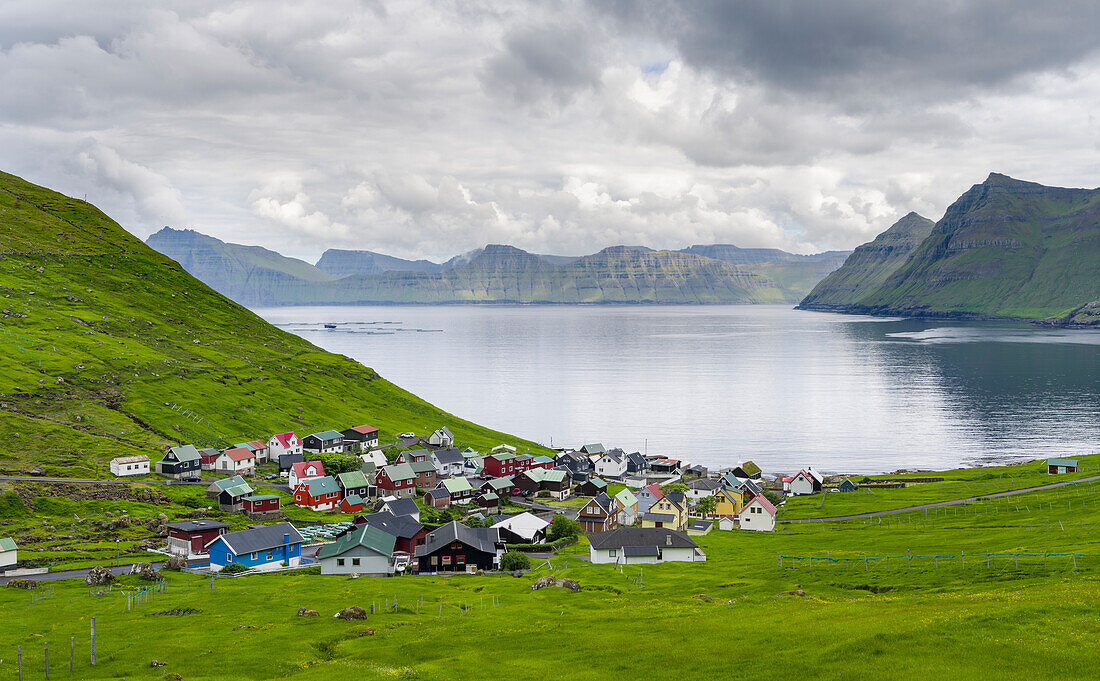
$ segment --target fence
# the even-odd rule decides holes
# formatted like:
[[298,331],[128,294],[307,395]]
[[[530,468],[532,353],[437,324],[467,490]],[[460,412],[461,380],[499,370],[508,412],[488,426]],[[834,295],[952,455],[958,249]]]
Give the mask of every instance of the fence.
[[159,582],[134,593],[127,593],[127,610],[130,611],[134,604],[147,603],[156,593],[164,593],[167,588],[167,582],[163,580]]
[[1073,552],[1069,553],[991,552],[923,555],[907,552],[907,554],[835,558],[829,554],[821,555],[796,556],[777,554],[777,570],[820,569],[861,570],[865,571],[903,569],[909,573],[916,569],[931,569],[938,572],[942,560],[944,569],[957,565],[962,569],[972,568],[983,566],[987,569],[998,569],[1003,572],[1009,569],[1019,572],[1022,558],[1025,569],[1038,567],[1041,560],[1043,570],[1057,568],[1079,570],[1100,567],[1100,558],[1100,554],[1080,553]]

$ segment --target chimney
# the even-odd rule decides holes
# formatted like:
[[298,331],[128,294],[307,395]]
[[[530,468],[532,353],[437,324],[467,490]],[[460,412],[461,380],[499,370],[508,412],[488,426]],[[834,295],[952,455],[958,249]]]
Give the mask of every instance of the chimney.
[[284,543],[289,543],[290,539],[290,537],[289,533],[285,533],[283,539]]

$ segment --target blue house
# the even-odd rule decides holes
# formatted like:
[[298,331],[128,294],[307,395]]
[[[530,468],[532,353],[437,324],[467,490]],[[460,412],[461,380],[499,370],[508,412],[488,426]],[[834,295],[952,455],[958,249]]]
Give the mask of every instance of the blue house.
[[301,545],[305,540],[295,527],[285,522],[221,535],[208,543],[206,547],[209,553],[211,570],[218,570],[231,563],[237,563],[256,570],[274,569],[285,563],[290,566],[299,565],[301,557]]

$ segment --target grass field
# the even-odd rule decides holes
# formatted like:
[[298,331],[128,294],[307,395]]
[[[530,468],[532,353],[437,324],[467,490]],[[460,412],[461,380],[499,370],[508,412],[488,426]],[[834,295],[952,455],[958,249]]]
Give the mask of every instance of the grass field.
[[[353,579],[296,573],[215,580],[184,574],[169,574],[170,588],[130,613],[120,592],[93,597],[82,583],[59,583],[51,598],[33,605],[28,591],[0,589],[0,678],[16,678],[11,663],[16,645],[23,645],[26,678],[42,678],[42,642],[49,641],[54,665],[66,664],[69,636],[77,637],[79,678],[163,678],[166,671],[189,679],[324,679],[348,672],[360,678],[512,678],[567,679],[618,678],[644,668],[654,678],[687,678],[728,672],[731,650],[783,664],[783,678],[918,679],[933,673],[944,679],[1017,679],[1024,668],[1030,678],[1092,678],[1100,657],[1094,602],[1100,597],[1100,482],[1071,488],[875,520],[782,526],[778,533],[713,533],[697,540],[709,557],[705,563],[617,567],[592,565],[572,556],[553,558],[554,574],[574,578],[585,587],[579,594],[560,589],[529,590],[531,580],[550,571],[546,565],[520,579],[505,575]],[[398,611],[372,615],[367,622],[347,623],[330,616],[349,604],[391,610],[396,596]],[[96,616],[99,664],[94,670],[86,664],[89,617]],[[201,615],[151,617],[174,608],[198,608]],[[318,610],[319,618],[296,617],[299,606]],[[169,663],[165,668],[149,669],[153,658]],[[805,595],[776,595],[798,589]]]

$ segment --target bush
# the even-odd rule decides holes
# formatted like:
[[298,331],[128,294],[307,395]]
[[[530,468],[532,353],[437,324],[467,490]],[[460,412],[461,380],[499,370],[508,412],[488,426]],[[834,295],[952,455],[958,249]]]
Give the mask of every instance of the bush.
[[529,557],[524,553],[516,551],[509,551],[501,558],[501,569],[507,571],[525,570],[530,569],[531,565]]
[[561,514],[557,514],[553,517],[551,525],[547,532],[547,539],[551,542],[566,538],[572,538],[578,536],[580,532],[578,523]]
[[556,541],[543,544],[506,544],[507,551],[534,552],[552,552],[577,543],[577,537],[564,537]]
[[250,568],[242,564],[236,563],[230,563],[221,568],[218,574],[237,574],[247,572]]

